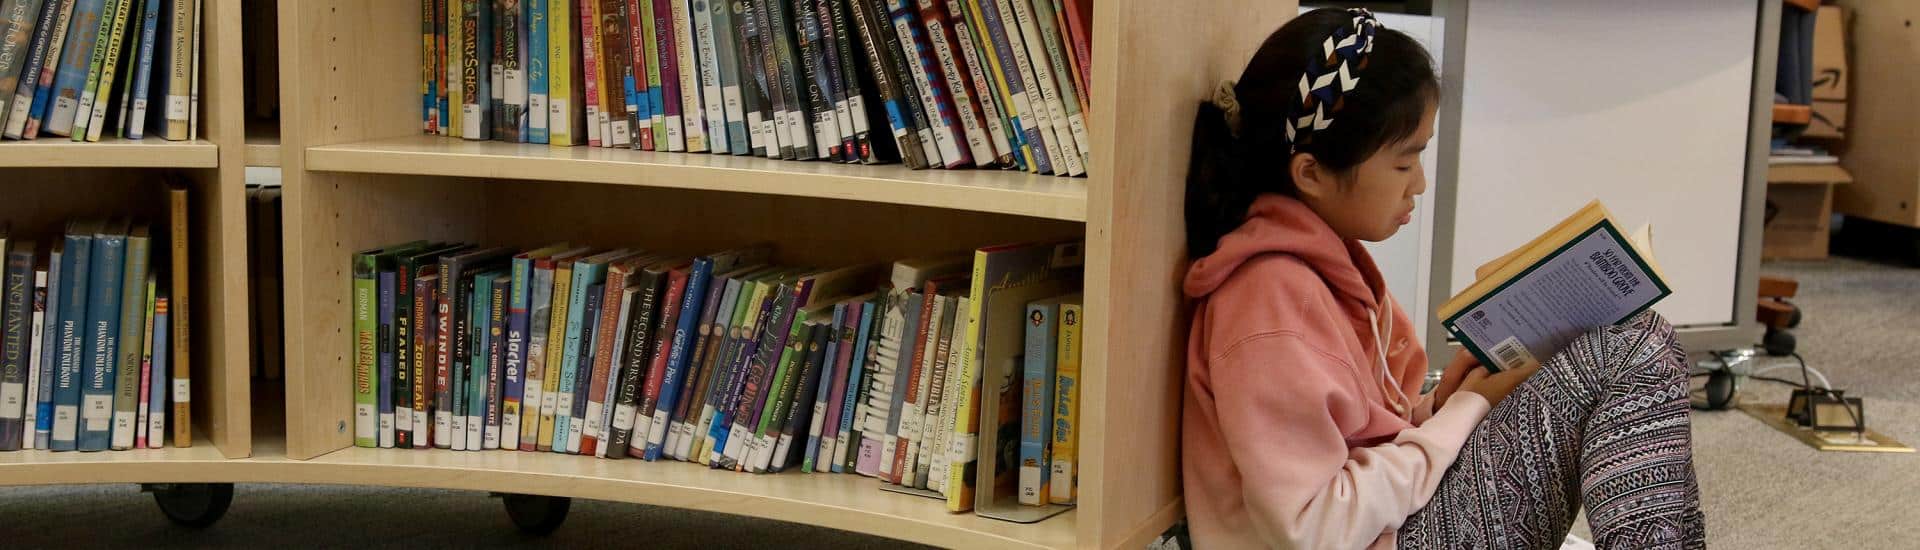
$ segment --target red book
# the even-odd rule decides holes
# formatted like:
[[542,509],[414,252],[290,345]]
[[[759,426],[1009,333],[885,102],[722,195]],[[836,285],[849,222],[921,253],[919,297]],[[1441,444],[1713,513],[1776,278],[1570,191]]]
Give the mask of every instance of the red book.
[[438,265],[423,265],[414,279],[412,321],[414,329],[412,387],[414,414],[412,437],[413,448],[425,450],[432,448],[430,408],[428,397],[431,385],[427,374],[437,372],[438,354],[429,352],[437,349],[437,330],[425,330],[436,322],[438,305]]
[[[1068,36],[1071,43],[1070,54],[1075,56],[1078,81],[1083,102],[1090,96],[1088,85],[1092,82],[1090,72],[1092,62],[1090,50],[1091,28],[1091,0],[1058,0],[1064,3],[1064,17]],[[1084,102],[1081,107],[1083,112],[1088,111],[1088,106]]]
[[582,61],[584,93],[588,116],[585,122],[588,128],[589,146],[600,147],[605,142],[611,142],[600,135],[601,122],[607,115],[607,106],[602,105],[599,86],[601,71],[599,55],[599,22],[595,14],[599,13],[596,0],[580,0],[578,6],[581,22]]
[[[650,271],[658,269],[669,269],[667,290],[655,332],[654,356],[650,364],[639,405],[636,409],[634,433],[649,433],[651,426],[651,413],[657,406],[670,351],[674,331],[677,326],[681,305],[687,284],[691,261],[682,259],[649,267]],[[630,445],[629,456],[637,458],[645,458],[645,445]]]
[[[632,92],[643,105],[648,102],[648,88],[647,67],[650,60],[646,54],[648,45],[645,39],[647,29],[645,25],[644,12],[652,10],[649,0],[626,0],[628,15],[630,53],[629,58],[634,84]],[[643,115],[639,108],[628,114],[633,134],[632,143],[634,149],[654,150],[655,146],[650,126],[650,118]]]

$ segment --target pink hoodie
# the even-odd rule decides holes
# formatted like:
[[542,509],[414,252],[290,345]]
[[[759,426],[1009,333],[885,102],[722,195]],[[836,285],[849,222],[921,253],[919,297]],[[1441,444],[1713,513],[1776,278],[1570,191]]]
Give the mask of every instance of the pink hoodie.
[[1185,500],[1192,537],[1198,548],[1391,548],[1398,527],[1429,500],[1465,439],[1490,408],[1480,395],[1458,392],[1436,413],[1420,391],[1427,366],[1426,354],[1415,337],[1409,317],[1387,296],[1381,275],[1360,242],[1342,240],[1310,209],[1297,199],[1265,194],[1252,205],[1246,223],[1220,240],[1217,252],[1194,262],[1184,281],[1185,293],[1197,301],[1190,334],[1182,433]]

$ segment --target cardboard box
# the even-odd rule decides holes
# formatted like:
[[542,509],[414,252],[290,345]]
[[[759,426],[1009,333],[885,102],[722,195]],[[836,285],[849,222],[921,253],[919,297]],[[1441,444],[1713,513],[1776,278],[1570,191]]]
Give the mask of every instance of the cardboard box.
[[1811,119],[1803,133],[1802,137],[1842,140],[1846,132],[1848,85],[1850,78],[1846,47],[1845,12],[1840,6],[1823,6],[1816,12],[1813,40],[1812,92]]
[[1832,139],[1841,139],[1845,137],[1847,124],[1847,104],[1845,100],[1816,100],[1812,102],[1809,122],[1802,134],[1802,137]]
[[1852,182],[1851,176],[1839,165],[1770,165],[1766,206],[1769,218],[1764,225],[1762,259],[1824,259],[1828,257],[1834,186]]

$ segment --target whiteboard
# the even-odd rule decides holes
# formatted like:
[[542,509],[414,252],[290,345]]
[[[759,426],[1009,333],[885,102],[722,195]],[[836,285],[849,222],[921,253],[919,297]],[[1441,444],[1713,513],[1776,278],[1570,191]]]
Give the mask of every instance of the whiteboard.
[[1438,253],[1451,260],[1452,293],[1472,283],[1474,267],[1519,246],[1592,199],[1600,198],[1628,230],[1650,221],[1654,226],[1655,255],[1676,292],[1657,308],[1677,326],[1732,323],[1758,8],[1753,0],[1532,0],[1470,2],[1466,30],[1454,246]]

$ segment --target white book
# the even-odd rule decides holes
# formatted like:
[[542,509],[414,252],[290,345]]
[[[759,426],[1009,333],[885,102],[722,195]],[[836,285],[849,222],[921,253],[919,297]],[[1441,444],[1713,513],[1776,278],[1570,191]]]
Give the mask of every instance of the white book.
[[970,310],[971,301],[968,295],[960,295],[955,302],[956,317],[952,327],[945,379],[934,382],[943,386],[941,403],[938,410],[929,413],[930,446],[923,448],[923,461],[930,461],[928,488],[946,494],[952,456],[948,452],[957,429],[959,401],[966,398],[964,385],[961,381],[967,357],[963,351],[966,331],[965,317]]
[[1065,172],[1059,141],[1056,137],[1043,94],[1038,85],[1017,18],[1008,0],[1002,0],[996,4],[1015,63],[1012,67],[1003,66],[1004,71],[1017,71],[1024,84],[1023,93],[1013,94],[1023,130],[1038,132],[1042,143],[1031,146],[1043,148],[1056,174]]
[[41,369],[44,363],[42,349],[44,345],[46,300],[53,290],[48,287],[48,271],[35,271],[35,282],[31,320],[31,330],[25,340],[31,349],[28,359],[29,363],[22,404],[23,414],[23,449],[39,448],[36,442],[36,426],[39,419],[37,403],[40,397],[39,389],[42,380]]
[[[713,1],[716,8],[719,3],[713,0],[692,0],[694,4],[691,11],[698,62],[698,81],[700,86],[706,139],[710,151],[716,153],[728,153],[729,147],[724,92],[718,72],[717,46],[711,9],[701,9]],[[732,32],[723,28],[722,32]]]
[[[1042,39],[1030,6],[1025,0],[1004,0],[1001,5],[1011,4],[1019,24],[1024,50],[1017,44],[1014,48],[1016,59],[1034,79],[1027,81],[1030,87],[1037,81],[1045,104],[1045,122],[1051,124],[1051,129],[1041,128],[1047,140],[1050,157],[1056,161],[1065,160],[1066,172],[1061,174],[1060,166],[1056,166],[1056,175],[1084,175],[1085,169],[1073,140],[1071,127]],[[1061,153],[1054,155],[1056,148]]]
[[191,61],[192,65],[189,88],[189,107],[187,119],[188,140],[194,140],[198,138],[199,86],[201,67],[201,43],[202,39],[201,22],[205,13],[202,8],[202,0],[193,0],[193,12],[195,16],[192,23]]

